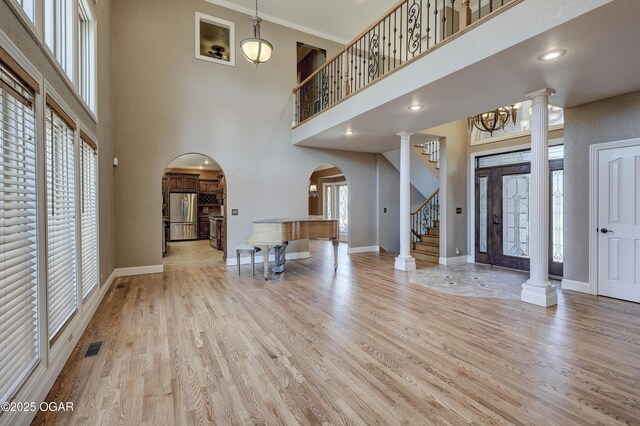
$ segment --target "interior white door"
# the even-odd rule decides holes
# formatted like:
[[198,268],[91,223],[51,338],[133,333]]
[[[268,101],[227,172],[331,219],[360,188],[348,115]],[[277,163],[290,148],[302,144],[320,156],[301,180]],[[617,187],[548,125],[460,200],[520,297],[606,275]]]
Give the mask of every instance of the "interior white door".
[[636,302],[640,302],[640,146],[622,148],[600,151],[598,159],[599,177],[598,196],[598,292],[602,295]]

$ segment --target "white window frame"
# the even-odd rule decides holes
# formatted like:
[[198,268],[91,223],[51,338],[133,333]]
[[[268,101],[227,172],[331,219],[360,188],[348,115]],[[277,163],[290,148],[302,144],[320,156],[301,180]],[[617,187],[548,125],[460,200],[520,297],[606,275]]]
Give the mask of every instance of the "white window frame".
[[[34,127],[33,134],[33,146],[35,157],[34,167],[35,171],[35,177],[34,186],[36,203],[35,212],[35,235],[36,239],[34,247],[36,252],[36,257],[34,262],[36,270],[35,277],[35,281],[30,281],[30,283],[35,285],[36,298],[35,305],[37,311],[35,315],[37,334],[37,355],[36,359],[31,361],[32,364],[28,370],[22,372],[23,376],[19,376],[21,380],[19,384],[14,383],[8,398],[14,397],[20,390],[34,373],[42,369],[41,365],[43,361],[44,352],[42,339],[43,335],[41,316],[42,285],[43,280],[41,266],[42,261],[42,253],[40,249],[43,244],[42,238],[43,234],[41,215],[41,198],[39,192],[39,131],[40,129],[38,120],[39,112],[40,96],[36,91],[33,95],[33,123]],[[38,74],[32,72],[31,67],[22,66],[24,59],[18,55],[14,56],[12,50],[7,51],[32,78],[35,74],[40,78]],[[3,101],[4,97],[0,97],[0,111],[4,111]],[[11,103],[6,107],[12,111]],[[0,416],[2,412],[0,409]]]
[[[235,29],[235,25],[234,22],[228,21],[223,19],[208,15],[199,12],[195,12],[195,57],[201,60],[234,67],[236,63]],[[218,26],[229,29],[229,46],[230,50],[229,54],[230,56],[229,61],[220,60],[209,56],[200,55],[200,26],[203,21],[209,24]]]
[[[95,114],[97,114],[97,18],[91,1],[87,0],[78,0],[77,3],[77,49],[77,86],[76,86],[78,93],[87,107]],[[83,34],[86,30],[86,35],[89,39],[86,45],[83,45]],[[87,75],[83,75],[88,67]]]
[[[69,329],[73,328],[72,324],[74,324],[82,314],[82,302],[80,285],[79,236],[79,227],[80,223],[79,210],[79,191],[78,182],[79,178],[78,157],[79,133],[77,129],[77,124],[79,121],[68,106],[56,92],[47,83],[45,86],[45,101],[42,113],[43,117],[43,135],[42,144],[44,148],[43,157],[43,172],[40,177],[43,181],[45,202],[45,222],[48,217],[48,212],[46,211],[48,199],[48,189],[46,185],[47,174],[46,167],[46,146],[47,142],[46,133],[46,116],[47,108],[46,97],[50,96],[69,117],[76,127],[73,131],[74,189],[74,211],[75,215],[74,222],[74,240],[75,271],[74,278],[76,283],[75,298],[76,299],[75,312],[69,317],[65,321],[53,337],[49,335],[49,312],[47,312],[47,316],[43,318],[43,325],[47,330],[47,336],[46,338],[50,348],[61,347],[58,343],[64,341]],[[47,260],[43,273],[49,282],[48,271],[49,249],[47,241],[43,257]],[[44,293],[47,306],[49,301],[48,294],[48,284]],[[45,235],[48,235],[48,222],[45,228]]]
[[[74,72],[70,77],[65,71],[63,67],[58,61],[52,49],[46,44],[45,23],[45,0],[34,0],[36,5],[35,15],[35,22],[31,21],[17,0],[6,0],[11,9],[15,12],[19,19],[46,54],[47,58],[64,82],[69,88],[93,121],[98,124],[98,108],[99,98],[98,94],[97,47],[97,40],[98,36],[97,27],[97,14],[95,10],[95,1],[89,0],[72,0],[74,12],[71,26],[73,35],[71,39],[73,48],[72,59]],[[88,105],[80,92],[79,63],[80,65],[79,54],[78,26],[77,23],[78,17],[79,1],[85,1],[93,13],[95,29],[94,32],[95,53],[96,57],[95,66],[95,89],[93,102],[94,106]]]
[[77,81],[77,24],[76,26],[78,11],[77,0],[43,0],[44,29],[43,34],[44,45],[71,82]]
[[[97,146],[95,150],[96,159],[95,174],[95,182],[96,186],[95,195],[96,220],[95,224],[96,228],[96,270],[98,283],[96,287],[91,290],[85,297],[83,288],[84,278],[82,275],[83,266],[82,261],[82,217],[81,204],[83,195],[81,185],[78,185],[79,189],[79,195],[78,218],[80,239],[79,248],[79,292],[81,304],[85,304],[103,285],[100,275],[101,268],[100,259],[100,178],[99,180],[100,169],[99,165],[100,155],[97,139],[85,125],[81,122],[77,124],[79,128],[78,137],[78,155],[81,156],[81,148],[83,141],[79,134],[83,131]],[[81,173],[80,167],[77,173]],[[81,161],[78,156],[78,161]],[[82,182],[80,178],[79,182]]]

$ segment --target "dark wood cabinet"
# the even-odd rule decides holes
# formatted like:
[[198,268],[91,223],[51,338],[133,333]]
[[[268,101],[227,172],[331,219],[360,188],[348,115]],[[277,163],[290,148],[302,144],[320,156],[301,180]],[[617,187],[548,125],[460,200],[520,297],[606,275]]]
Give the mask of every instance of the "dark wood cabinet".
[[200,180],[199,183],[199,192],[202,194],[211,194],[217,191],[219,187],[219,181],[217,180]]
[[169,192],[198,192],[199,186],[199,175],[195,174],[177,174],[171,173],[167,175],[169,183]]
[[208,217],[200,217],[199,220],[199,226],[198,235],[199,239],[209,239],[210,235],[210,226]]
[[184,191],[189,192],[197,192],[199,184],[198,185],[199,179],[197,175],[185,175],[183,179],[183,187]]

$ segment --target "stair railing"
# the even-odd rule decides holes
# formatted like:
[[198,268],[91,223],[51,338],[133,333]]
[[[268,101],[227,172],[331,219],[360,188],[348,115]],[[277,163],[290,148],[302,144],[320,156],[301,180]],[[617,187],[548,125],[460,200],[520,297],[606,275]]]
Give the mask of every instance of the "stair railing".
[[422,235],[426,235],[428,228],[434,227],[436,221],[439,221],[440,217],[439,202],[439,187],[431,196],[427,198],[423,204],[411,214],[411,226],[412,242],[419,242]]
[[412,61],[425,55],[437,46],[457,35],[471,29],[486,19],[525,0],[401,0],[381,18],[369,27],[323,65],[293,89],[295,100],[294,125],[300,124]]
[[430,161],[435,162],[437,167],[439,167],[440,155],[440,140],[435,140],[418,145],[422,147],[422,154],[430,156]]

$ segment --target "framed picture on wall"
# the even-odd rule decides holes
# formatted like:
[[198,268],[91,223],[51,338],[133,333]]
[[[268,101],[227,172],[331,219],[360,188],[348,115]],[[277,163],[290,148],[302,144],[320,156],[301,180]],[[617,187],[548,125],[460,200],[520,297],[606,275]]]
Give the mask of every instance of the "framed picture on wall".
[[195,15],[195,54],[198,59],[230,66],[235,66],[235,26],[233,22],[228,21],[215,17],[196,12]]

